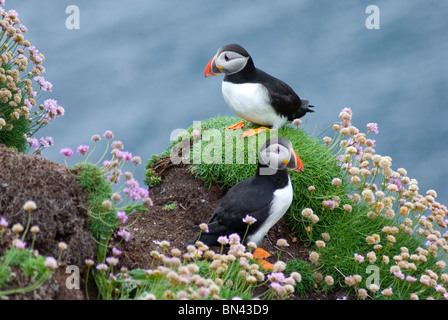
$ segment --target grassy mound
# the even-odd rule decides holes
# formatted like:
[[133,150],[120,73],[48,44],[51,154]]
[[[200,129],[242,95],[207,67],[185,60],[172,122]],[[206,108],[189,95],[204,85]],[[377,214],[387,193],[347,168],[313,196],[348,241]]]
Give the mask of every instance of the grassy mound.
[[[447,275],[445,266],[447,246],[442,231],[446,224],[446,208],[435,201],[435,192],[429,190],[426,196],[419,194],[416,180],[407,178],[405,169],[391,170],[391,158],[375,154],[373,142],[363,133],[351,125],[351,109],[340,115],[342,122],[334,127],[333,137],[318,138],[310,136],[302,129],[292,126],[283,126],[277,134],[290,140],[304,164],[305,173],[289,172],[295,193],[293,202],[285,217],[298,236],[309,245],[311,251],[310,258],[314,266],[315,280],[322,283],[321,290],[329,290],[334,282],[363,298],[370,297],[377,299],[444,298]],[[208,183],[214,182],[228,188],[254,174],[258,149],[273,132],[242,139],[240,130],[226,131],[222,129],[241,120],[237,118],[219,116],[191,127],[169,146],[165,154],[171,153],[172,159],[190,163],[196,176]]]

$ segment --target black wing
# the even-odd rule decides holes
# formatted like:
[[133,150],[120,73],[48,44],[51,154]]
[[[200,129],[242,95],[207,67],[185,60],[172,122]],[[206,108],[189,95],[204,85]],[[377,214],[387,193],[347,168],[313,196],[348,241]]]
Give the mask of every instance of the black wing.
[[256,175],[237,184],[229,190],[221,200],[214,212],[213,216],[208,224],[209,233],[202,233],[199,240],[208,245],[217,245],[216,239],[222,235],[228,235],[234,233],[238,233],[242,239],[247,229],[247,224],[242,221],[245,216],[249,215],[257,219],[256,223],[249,227],[249,235],[251,230],[255,230],[267,219],[271,204],[274,190],[268,185],[264,184]]
[[270,75],[261,70],[256,69],[256,79],[265,86],[269,93],[272,105],[278,114],[288,117],[289,121],[300,118],[308,112],[314,112],[308,107],[313,107],[305,100],[301,100],[295,91],[291,87],[281,80]]

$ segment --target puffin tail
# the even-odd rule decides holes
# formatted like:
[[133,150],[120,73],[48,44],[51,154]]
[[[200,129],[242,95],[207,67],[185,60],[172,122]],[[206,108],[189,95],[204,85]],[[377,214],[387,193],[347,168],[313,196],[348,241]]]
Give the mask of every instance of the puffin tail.
[[200,233],[193,238],[187,242],[186,246],[191,245],[195,245],[197,241],[200,241],[205,244],[209,246],[217,246],[218,244],[216,235],[210,235],[206,233]]
[[314,112],[315,111],[309,108],[314,108],[314,106],[309,104],[309,101],[307,100],[301,99],[301,106],[290,120],[298,119],[302,117],[307,113],[308,113]]

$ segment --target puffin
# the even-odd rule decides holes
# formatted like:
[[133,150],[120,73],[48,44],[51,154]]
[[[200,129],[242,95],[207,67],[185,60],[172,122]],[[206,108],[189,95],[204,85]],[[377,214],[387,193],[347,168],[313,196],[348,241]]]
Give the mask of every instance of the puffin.
[[[291,87],[284,82],[255,67],[253,60],[247,51],[240,45],[234,43],[223,46],[219,49],[216,54],[208,63],[203,74],[206,78],[225,73],[222,83],[222,92],[224,99],[230,108],[238,117],[262,126],[258,128],[249,130],[243,132],[244,137],[251,136],[257,134],[263,130],[270,130],[265,126],[269,126],[273,129],[278,129],[288,122],[301,118],[307,113],[314,112],[308,100],[302,100]],[[224,130],[244,128],[245,120],[226,128]]]
[[[253,176],[234,185],[224,196],[220,201],[207,225],[208,231],[199,233],[188,244],[195,244],[198,240],[211,247],[219,246],[218,237],[236,233],[244,243],[253,242],[258,245],[267,233],[287,211],[293,201],[293,189],[288,170],[304,173],[304,167],[300,158],[294,150],[290,141],[282,137],[275,136],[268,139],[260,149],[259,154],[258,166]],[[248,226],[243,220],[248,215],[256,219],[256,222]],[[199,232],[199,227],[195,225],[194,230]]]

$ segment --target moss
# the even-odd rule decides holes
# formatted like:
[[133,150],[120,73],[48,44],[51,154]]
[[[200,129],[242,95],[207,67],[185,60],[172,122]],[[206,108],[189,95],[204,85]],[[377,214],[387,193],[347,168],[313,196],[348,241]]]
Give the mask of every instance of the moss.
[[153,169],[147,164],[145,175],[144,184],[151,188],[154,187],[156,187],[161,184],[162,178],[158,176],[157,175]]
[[[88,207],[89,214],[88,223],[88,227],[92,234],[99,244],[103,244],[106,243],[114,231],[114,227],[117,221],[115,210],[111,209],[108,210],[104,208],[102,204],[104,200],[110,200],[112,193],[112,189],[108,182],[104,179],[103,171],[94,164],[90,163],[84,163],[77,166],[74,170],[76,173],[78,184],[87,194],[87,199],[86,203]],[[104,258],[105,250],[106,248],[102,245],[98,245],[98,252],[100,257]]]
[[177,201],[173,201],[168,203],[163,206],[162,210],[167,211],[172,211],[177,209],[178,205]]

